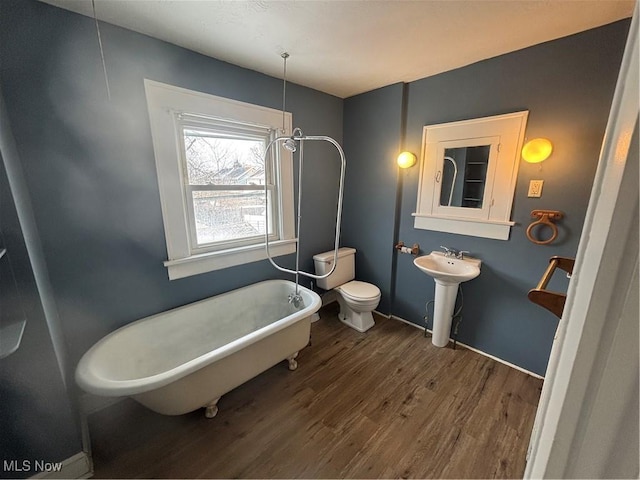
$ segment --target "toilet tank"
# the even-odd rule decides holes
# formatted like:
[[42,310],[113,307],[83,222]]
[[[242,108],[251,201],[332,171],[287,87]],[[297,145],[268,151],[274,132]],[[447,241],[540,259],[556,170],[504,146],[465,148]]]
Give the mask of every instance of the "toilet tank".
[[[355,256],[356,250],[348,247],[340,247],[338,253],[338,263],[333,273],[326,278],[317,280],[317,286],[326,290],[331,290],[336,287],[347,283],[355,278]],[[318,254],[313,257],[316,275],[323,275],[329,272],[332,266],[334,258],[334,250]]]

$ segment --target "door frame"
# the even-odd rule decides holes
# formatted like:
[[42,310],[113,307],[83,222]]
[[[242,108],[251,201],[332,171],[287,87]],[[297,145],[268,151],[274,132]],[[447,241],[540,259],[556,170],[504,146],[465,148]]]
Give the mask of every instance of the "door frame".
[[[638,157],[629,158],[629,147],[638,122],[639,94],[638,2],[636,3],[607,126],[571,281],[568,289],[566,306],[555,337],[530,442],[525,478],[563,478],[576,472],[576,460],[592,440],[593,424],[612,422],[602,411],[593,408],[599,395],[604,395],[603,370],[617,344],[611,339],[625,319],[621,319],[620,297],[628,302],[638,298],[638,291],[632,292],[630,285],[634,269],[637,275],[638,252],[637,211],[639,190]],[[594,473],[606,467],[607,457],[590,459],[589,466]],[[626,173],[636,172],[632,181],[624,181]],[[610,445],[601,445],[602,450],[607,452]],[[627,389],[637,396],[639,392]],[[635,258],[635,264],[628,265]]]

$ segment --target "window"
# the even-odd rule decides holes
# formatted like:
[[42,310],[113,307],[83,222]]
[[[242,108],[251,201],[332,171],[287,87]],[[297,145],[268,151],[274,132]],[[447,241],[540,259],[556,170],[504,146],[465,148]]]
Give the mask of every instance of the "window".
[[178,117],[180,145],[183,157],[182,165],[188,215],[191,251],[211,251],[263,241],[265,233],[265,181],[270,198],[269,233],[274,240],[273,219],[277,219],[277,209],[273,199],[277,194],[277,185],[270,174],[275,171],[274,154],[267,159],[269,167],[265,169],[263,154],[273,135],[271,130],[244,125],[237,125],[222,121],[211,121],[193,118],[181,113]]
[[436,125],[425,126],[423,132],[422,159],[419,190],[414,224],[415,228],[505,240],[509,239],[510,227],[515,223],[510,221],[511,209],[517,176],[519,153],[522,147],[528,111]]
[[[294,252],[292,156],[287,150],[271,148],[265,164],[264,153],[267,146],[275,137],[282,134],[283,114],[279,111],[145,80],[145,85],[158,177],[168,255],[165,265],[171,279],[266,259],[264,248],[265,229],[269,230],[270,254],[277,256]],[[284,115],[285,131],[291,131],[291,114]],[[270,212],[266,214],[265,188]]]

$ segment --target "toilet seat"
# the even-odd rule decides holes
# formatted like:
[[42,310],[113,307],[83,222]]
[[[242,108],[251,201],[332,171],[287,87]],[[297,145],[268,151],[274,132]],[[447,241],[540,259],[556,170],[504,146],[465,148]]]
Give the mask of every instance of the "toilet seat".
[[347,299],[357,302],[372,300],[380,297],[381,293],[378,287],[370,283],[354,280],[335,288]]

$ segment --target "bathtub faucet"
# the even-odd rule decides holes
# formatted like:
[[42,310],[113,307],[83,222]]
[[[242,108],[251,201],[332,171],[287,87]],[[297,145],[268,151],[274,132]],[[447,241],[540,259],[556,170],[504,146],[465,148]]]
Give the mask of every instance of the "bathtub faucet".
[[303,299],[301,295],[297,293],[292,293],[288,295],[288,303],[293,304],[295,308],[299,308],[303,303]]

